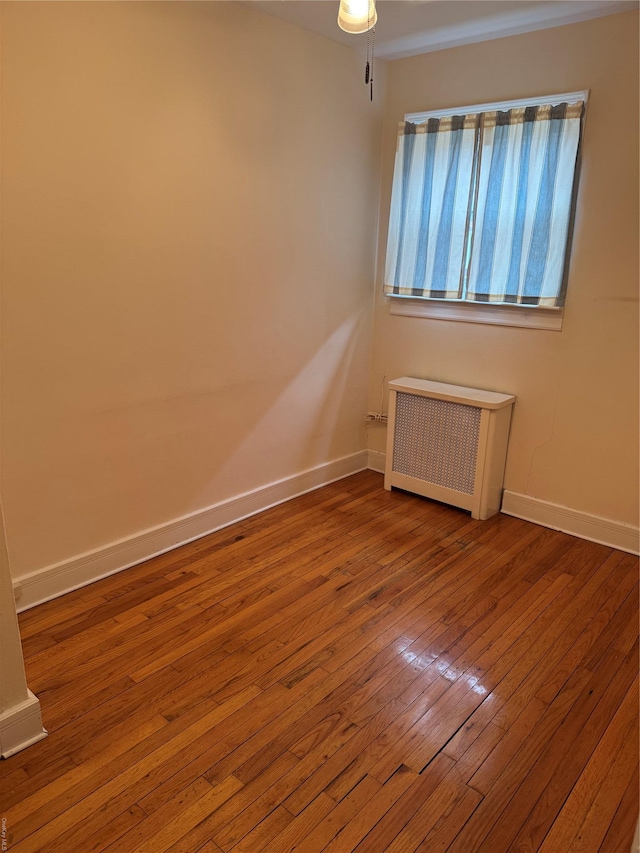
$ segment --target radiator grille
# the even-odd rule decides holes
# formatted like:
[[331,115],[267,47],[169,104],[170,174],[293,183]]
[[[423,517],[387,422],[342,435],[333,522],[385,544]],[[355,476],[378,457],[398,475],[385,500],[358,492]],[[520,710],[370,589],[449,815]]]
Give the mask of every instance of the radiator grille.
[[399,392],[397,396],[392,471],[471,495],[474,491],[474,486],[480,424],[481,408]]

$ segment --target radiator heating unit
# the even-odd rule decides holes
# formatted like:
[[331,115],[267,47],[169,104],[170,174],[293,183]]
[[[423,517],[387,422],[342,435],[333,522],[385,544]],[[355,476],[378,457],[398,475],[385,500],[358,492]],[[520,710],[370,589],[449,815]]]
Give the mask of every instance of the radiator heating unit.
[[396,487],[468,510],[474,519],[487,519],[501,509],[504,472],[512,408],[515,401],[515,396],[407,377],[389,382],[390,392],[384,486],[388,489]]

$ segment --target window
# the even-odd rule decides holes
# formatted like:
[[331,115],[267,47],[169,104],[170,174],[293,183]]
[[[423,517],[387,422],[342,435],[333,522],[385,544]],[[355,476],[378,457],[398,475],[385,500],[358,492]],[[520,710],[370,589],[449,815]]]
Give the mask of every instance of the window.
[[[434,316],[447,316],[452,304],[475,305],[474,316],[485,322],[505,322],[520,325],[540,325],[531,314],[559,314],[564,302],[577,162],[586,92],[465,108],[460,110],[408,115],[400,125],[393,181],[384,292],[391,297],[411,298],[414,307],[400,313],[421,313],[415,303],[446,302],[447,308]],[[505,306],[507,319],[494,319]],[[542,309],[527,312],[523,308]]]

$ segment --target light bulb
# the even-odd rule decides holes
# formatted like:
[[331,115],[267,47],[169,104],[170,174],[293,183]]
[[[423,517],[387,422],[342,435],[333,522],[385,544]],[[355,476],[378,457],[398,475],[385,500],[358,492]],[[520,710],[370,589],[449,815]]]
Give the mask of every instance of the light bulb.
[[375,0],[341,0],[338,15],[338,24],[343,31],[354,34],[363,33],[375,26],[377,19],[377,13],[375,7]]

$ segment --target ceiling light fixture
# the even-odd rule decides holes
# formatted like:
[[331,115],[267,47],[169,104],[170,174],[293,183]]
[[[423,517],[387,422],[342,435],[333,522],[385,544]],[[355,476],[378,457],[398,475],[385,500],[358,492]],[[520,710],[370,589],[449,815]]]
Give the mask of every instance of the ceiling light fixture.
[[375,0],[340,0],[338,16],[338,25],[344,31],[351,34],[367,33],[367,48],[365,72],[365,84],[370,87],[370,97],[373,102],[373,68],[375,33],[375,25],[377,21],[377,12],[375,6]]
[[357,34],[367,32],[375,26],[377,19],[377,13],[375,7],[375,0],[341,0],[338,15],[338,24],[342,30],[348,33]]

